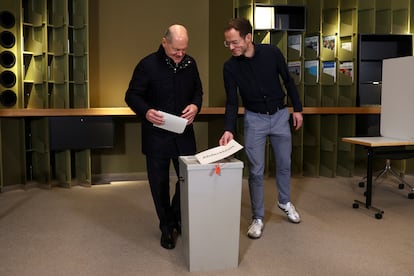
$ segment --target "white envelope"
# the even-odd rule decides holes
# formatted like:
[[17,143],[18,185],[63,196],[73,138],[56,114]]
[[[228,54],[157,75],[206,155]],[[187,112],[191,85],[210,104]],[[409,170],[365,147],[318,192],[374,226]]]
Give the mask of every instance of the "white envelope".
[[241,145],[233,139],[225,146],[218,146],[205,151],[199,153],[195,155],[196,159],[198,160],[200,164],[207,164],[215,162],[220,160],[226,158],[235,153],[243,148],[243,146]]
[[188,120],[175,115],[170,114],[162,111],[157,111],[160,112],[164,117],[165,121],[163,125],[159,125],[153,124],[156,128],[157,127],[173,132],[180,134],[183,133],[184,130],[187,124]]

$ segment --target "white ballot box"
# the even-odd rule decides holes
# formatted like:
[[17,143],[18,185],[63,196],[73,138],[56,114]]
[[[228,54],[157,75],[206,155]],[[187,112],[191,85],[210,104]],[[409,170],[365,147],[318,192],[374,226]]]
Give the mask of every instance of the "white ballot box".
[[180,164],[180,178],[181,184],[180,188],[181,204],[182,236],[185,257],[189,271],[202,271],[237,267],[239,260],[239,248],[242,180],[243,162],[233,158],[209,164],[200,164],[194,156],[182,156],[179,158]]

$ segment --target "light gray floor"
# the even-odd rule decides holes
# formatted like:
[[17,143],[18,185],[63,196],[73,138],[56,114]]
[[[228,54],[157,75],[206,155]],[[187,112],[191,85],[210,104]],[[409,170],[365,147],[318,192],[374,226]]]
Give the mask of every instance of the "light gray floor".
[[[360,178],[323,178],[303,178],[292,178],[292,199],[304,220],[297,225],[288,222],[285,216],[274,204],[276,191],[273,178],[266,179],[266,213],[264,236],[258,240],[250,240],[245,235],[250,219],[250,206],[247,183],[243,182],[240,241],[240,260],[238,268],[217,271],[189,272],[183,256],[182,239],[178,239],[176,249],[169,251],[160,247],[158,225],[147,181],[113,183],[105,185],[95,185],[89,188],[76,186],[69,189],[56,187],[49,190],[36,188],[11,191],[0,194],[0,275],[8,276],[43,275],[266,275],[414,275],[414,200],[407,199],[407,190],[398,190],[397,186],[385,180],[374,188],[373,204],[384,209],[384,217],[380,221],[374,218],[373,213],[364,208],[352,209],[353,199],[364,200],[363,191],[357,184]],[[407,181],[414,183],[414,177],[407,177]],[[220,234],[220,225],[217,225],[217,234]]]

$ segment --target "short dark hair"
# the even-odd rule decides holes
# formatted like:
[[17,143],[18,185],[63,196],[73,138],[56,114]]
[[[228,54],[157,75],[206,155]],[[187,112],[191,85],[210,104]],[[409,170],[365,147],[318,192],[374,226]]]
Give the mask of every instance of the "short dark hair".
[[224,29],[225,32],[230,30],[232,29],[236,29],[234,30],[239,31],[241,37],[244,38],[245,38],[247,34],[252,33],[252,26],[249,20],[245,18],[232,18],[234,19],[230,19]]

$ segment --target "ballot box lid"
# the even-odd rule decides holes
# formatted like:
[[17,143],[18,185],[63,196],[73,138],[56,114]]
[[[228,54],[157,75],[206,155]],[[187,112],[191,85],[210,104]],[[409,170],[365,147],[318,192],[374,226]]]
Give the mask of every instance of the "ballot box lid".
[[220,166],[221,169],[236,168],[243,168],[244,166],[243,162],[237,159],[232,157],[223,159],[219,161],[207,164],[200,164],[196,157],[194,156],[180,156],[179,158],[180,162],[186,166],[188,171],[189,170],[209,170],[213,169],[217,166]]

